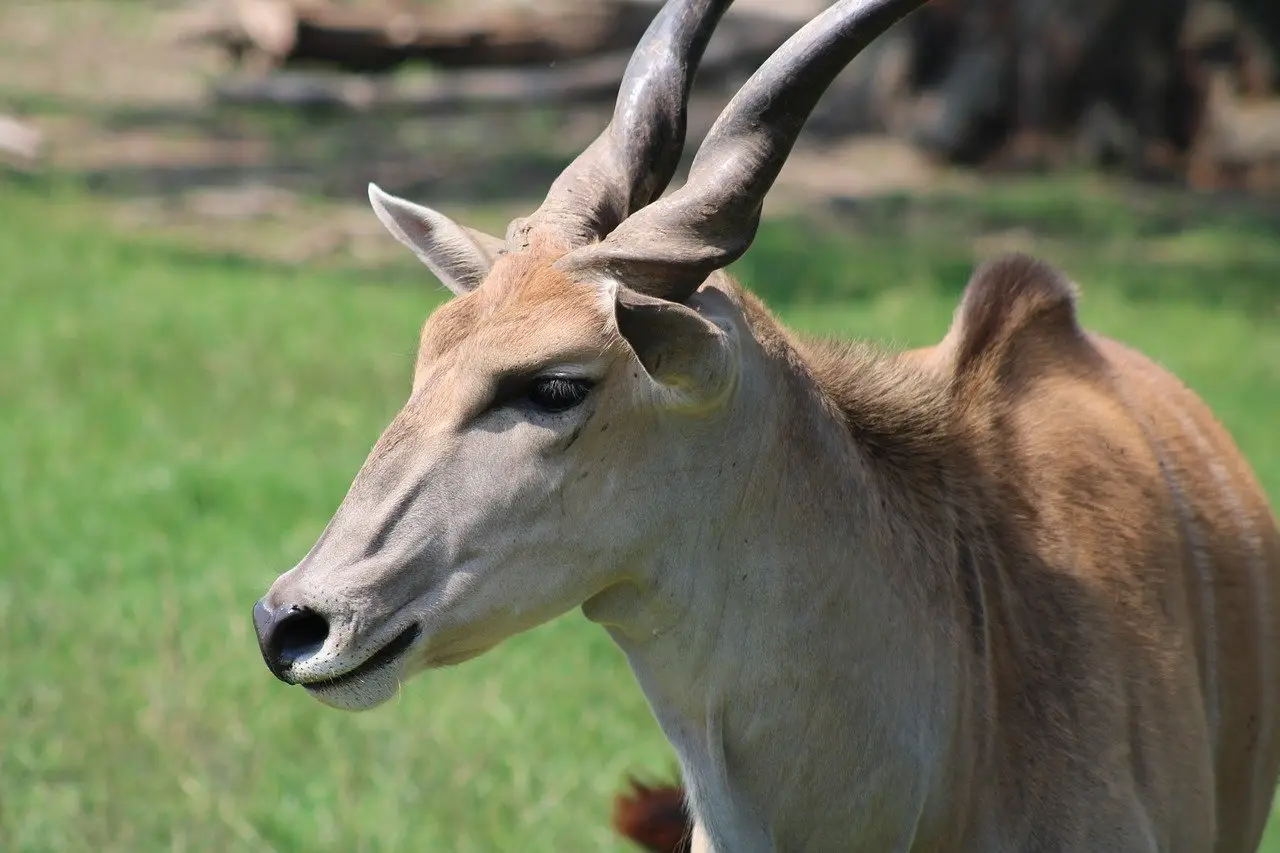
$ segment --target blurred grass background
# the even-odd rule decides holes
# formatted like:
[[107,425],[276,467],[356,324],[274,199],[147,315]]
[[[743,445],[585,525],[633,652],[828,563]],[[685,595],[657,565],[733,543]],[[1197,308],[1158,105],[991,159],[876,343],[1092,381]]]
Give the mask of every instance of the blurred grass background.
[[[670,779],[675,763],[621,657],[602,632],[574,612],[459,668],[420,676],[391,704],[363,716],[337,713],[274,681],[261,664],[249,619],[252,602],[315,541],[373,441],[407,394],[419,326],[446,292],[381,230],[360,197],[364,180],[405,176],[387,188],[442,207],[462,221],[500,232],[508,215],[528,210],[573,145],[598,124],[567,131],[543,115],[489,119],[497,124],[418,122],[380,125],[127,105],[111,98],[110,74],[123,74],[126,94],[155,79],[158,99],[181,81],[164,74],[163,52],[127,51],[136,19],[92,3],[55,6],[80,24],[42,37],[43,6],[0,21],[0,32],[22,33],[25,66],[0,61],[0,97],[43,120],[56,142],[52,164],[38,173],[0,170],[0,851],[47,853],[94,851],[624,851],[607,826],[611,798],[627,774]],[[952,188],[827,199],[777,210],[735,271],[797,328],[915,347],[940,338],[975,262],[1005,249],[1030,250],[1060,265],[1081,284],[1086,323],[1150,353],[1201,393],[1231,430],[1274,499],[1280,501],[1280,210],[1274,198],[1212,197],[1066,175],[1053,178],[965,181]],[[106,32],[115,55],[84,49],[90,34]],[[1265,849],[1280,853],[1280,832]]]

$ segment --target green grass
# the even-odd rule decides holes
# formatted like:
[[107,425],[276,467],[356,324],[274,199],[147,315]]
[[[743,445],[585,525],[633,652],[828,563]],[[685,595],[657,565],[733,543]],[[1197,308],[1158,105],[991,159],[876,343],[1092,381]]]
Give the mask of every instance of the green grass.
[[[383,270],[289,269],[114,230],[98,206],[73,193],[11,183],[0,188],[0,642],[0,848],[7,851],[300,850],[621,851],[607,828],[610,797],[628,771],[665,775],[674,762],[622,660],[603,633],[573,613],[460,668],[419,677],[390,705],[364,716],[335,712],[272,680],[259,659],[248,616],[254,599],[312,544],[377,434],[405,396],[418,327],[441,294],[411,262]],[[1086,321],[1150,352],[1202,393],[1231,428],[1273,495],[1280,496],[1280,319],[1280,245],[1271,222],[1242,216],[1202,219],[1096,200],[1045,185],[947,205],[901,201],[854,213],[810,240],[799,223],[769,225],[738,270],[801,328],[917,344],[940,337],[973,261],[965,233],[1030,223],[1048,254],[1082,283]]]

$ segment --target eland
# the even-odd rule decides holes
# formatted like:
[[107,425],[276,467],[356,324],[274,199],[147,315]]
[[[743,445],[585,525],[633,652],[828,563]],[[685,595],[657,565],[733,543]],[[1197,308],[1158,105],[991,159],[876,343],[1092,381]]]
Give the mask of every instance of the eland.
[[276,579],[253,612],[262,653],[271,673],[333,707],[354,711],[380,706],[416,673],[473,659],[507,639],[578,607],[618,643],[679,762],[693,820],[696,851],[1241,853],[1258,849],[1280,767],[1280,534],[1262,488],[1226,432],[1196,395],[1145,356],[1081,327],[1074,284],[1060,270],[1020,254],[987,261],[972,274],[948,332],[937,346],[903,353],[794,335],[723,271],[753,243],[764,199],[820,95],[855,55],[924,0],[838,0],[798,31],[742,86],[706,135],[683,186],[667,194],[685,140],[688,97],[702,53],[729,0],[670,0],[659,10],[628,63],[610,123],[552,185],[541,207],[494,238],[370,185],[375,214],[454,294],[423,326],[409,399],[376,442],[324,532],[302,561]]

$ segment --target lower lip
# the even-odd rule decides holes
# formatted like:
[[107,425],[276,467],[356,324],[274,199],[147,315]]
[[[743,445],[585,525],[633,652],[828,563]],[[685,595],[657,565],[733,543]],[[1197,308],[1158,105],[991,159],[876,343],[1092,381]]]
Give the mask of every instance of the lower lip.
[[405,629],[380,650],[356,668],[333,678],[306,683],[302,686],[314,690],[325,690],[341,686],[375,672],[391,664],[407,651],[419,637],[420,628],[415,624]]

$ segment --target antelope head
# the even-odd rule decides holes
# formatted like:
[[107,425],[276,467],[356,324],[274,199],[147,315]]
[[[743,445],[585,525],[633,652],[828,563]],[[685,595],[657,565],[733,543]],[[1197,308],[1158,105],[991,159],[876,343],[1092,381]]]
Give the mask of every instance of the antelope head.
[[861,48],[924,0],[840,0],[786,42],[731,101],[704,140],[683,187],[660,199],[678,165],[685,135],[688,94],[703,50],[730,0],[669,0],[643,36],[624,74],[612,119],[600,136],[557,178],[537,212],[509,226],[505,240],[467,229],[442,214],[369,187],[376,216],[455,294],[424,323],[410,397],[372,449],[326,529],[301,563],[278,578],[253,610],[263,656],[272,673],[332,706],[358,711],[383,703],[415,672],[472,658],[513,635],[582,605],[590,617],[606,623],[622,603],[675,592],[662,576],[716,534],[716,506],[736,499],[722,477],[732,458],[750,453],[740,437],[766,387],[759,379],[761,355],[739,293],[718,271],[748,249],[759,222],[762,202],[820,94]]

